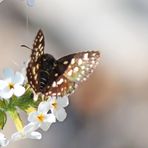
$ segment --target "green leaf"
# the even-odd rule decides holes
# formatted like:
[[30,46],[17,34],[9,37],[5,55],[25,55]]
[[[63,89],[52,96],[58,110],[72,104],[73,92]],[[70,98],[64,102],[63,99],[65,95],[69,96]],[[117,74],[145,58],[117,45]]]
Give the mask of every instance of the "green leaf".
[[2,100],[0,100],[0,109],[3,110],[6,106],[5,102]]
[[6,114],[5,112],[0,110],[0,129],[3,129],[7,119]]
[[18,97],[13,96],[13,97],[10,102],[9,105],[9,106],[13,108],[17,107],[24,111],[25,111],[30,107],[32,107],[37,108],[37,107],[39,103],[37,100],[36,103],[33,99],[32,91],[28,90],[27,90],[23,96],[16,98]]

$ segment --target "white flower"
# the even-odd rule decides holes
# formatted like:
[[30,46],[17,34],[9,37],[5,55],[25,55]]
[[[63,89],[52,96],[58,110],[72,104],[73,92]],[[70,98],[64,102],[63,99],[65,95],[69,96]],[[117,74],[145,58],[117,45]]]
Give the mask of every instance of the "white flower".
[[0,134],[0,146],[6,146],[10,143],[9,142],[1,132]]
[[58,97],[57,99],[55,98],[49,98],[49,100],[48,100],[50,104],[50,107],[51,111],[55,116],[57,120],[62,122],[63,121],[64,121],[67,116],[67,114],[64,108],[65,107],[69,105],[69,100],[67,96],[63,96],[65,97]]
[[30,7],[34,6],[35,2],[35,0],[27,0],[27,5]]
[[24,82],[25,81],[27,81],[27,76],[26,78],[27,73],[26,70],[28,66],[28,64],[30,60],[26,61],[23,61],[21,64],[22,70],[21,68],[21,73],[25,78]]
[[24,79],[25,79],[23,75],[22,74],[18,72],[14,73],[14,71],[10,69],[5,69],[4,72],[4,80],[0,80],[0,96],[5,99],[7,99],[11,98],[13,94],[18,97],[24,94],[25,92],[25,88],[21,85],[24,83]]
[[54,123],[56,120],[54,115],[50,113],[48,115],[48,112],[50,108],[49,109],[50,105],[49,102],[45,101],[43,102],[41,102],[38,107],[38,110],[35,112],[30,113],[28,117],[28,121],[38,124],[38,125],[42,130],[47,131],[52,123]]
[[18,141],[19,140],[28,138],[33,139],[41,139],[42,137],[42,136],[39,132],[35,132],[36,129],[38,129],[38,125],[34,123],[30,123],[24,127],[22,131],[14,133],[13,135],[12,133],[11,140],[14,141]]

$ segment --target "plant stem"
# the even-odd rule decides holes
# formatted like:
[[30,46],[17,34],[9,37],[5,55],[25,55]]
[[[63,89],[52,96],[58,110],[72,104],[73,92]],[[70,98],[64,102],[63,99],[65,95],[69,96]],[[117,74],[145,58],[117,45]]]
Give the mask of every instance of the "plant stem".
[[18,131],[22,131],[23,127],[23,123],[21,119],[19,114],[18,113],[14,108],[13,110],[9,110],[8,112],[11,118],[15,124],[16,128]]

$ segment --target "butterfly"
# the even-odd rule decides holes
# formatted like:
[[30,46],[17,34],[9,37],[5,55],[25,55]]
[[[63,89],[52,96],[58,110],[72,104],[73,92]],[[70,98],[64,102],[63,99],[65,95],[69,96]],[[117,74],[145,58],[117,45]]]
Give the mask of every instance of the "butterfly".
[[35,38],[31,55],[31,59],[28,64],[27,70],[27,74],[28,82],[30,86],[36,94],[41,94],[45,96],[45,97],[52,96],[61,97],[67,95],[69,95],[74,92],[79,83],[87,79],[91,73],[92,73],[99,61],[100,55],[99,51],[87,51],[70,54],[63,57],[59,59],[55,59],[52,55],[45,53],[44,52],[45,43],[44,36],[42,30],[39,30]]

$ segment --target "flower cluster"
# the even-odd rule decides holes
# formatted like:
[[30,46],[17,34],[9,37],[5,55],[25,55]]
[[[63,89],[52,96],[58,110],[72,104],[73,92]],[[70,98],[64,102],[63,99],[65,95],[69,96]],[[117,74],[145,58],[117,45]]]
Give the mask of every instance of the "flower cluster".
[[[41,139],[43,135],[37,131],[40,127],[43,131],[47,131],[50,128],[51,124],[55,123],[57,121],[63,122],[67,115],[65,110],[64,108],[68,106],[69,102],[69,100],[67,96],[61,97],[55,98],[57,97],[49,97],[46,101],[39,98],[35,102],[32,95],[33,93],[31,89],[28,86],[27,82],[25,81],[25,77],[22,73],[18,72],[14,73],[15,72],[11,69],[5,69],[3,73],[3,78],[0,82],[0,128],[3,129],[7,120],[7,114],[11,117],[14,122],[16,126],[17,132],[12,134],[11,138],[7,139],[1,132],[0,135],[0,146],[5,146],[14,141],[27,138],[36,139]],[[24,111],[28,114],[28,124],[25,126],[23,126],[23,122],[19,114],[19,112],[18,108]]]

